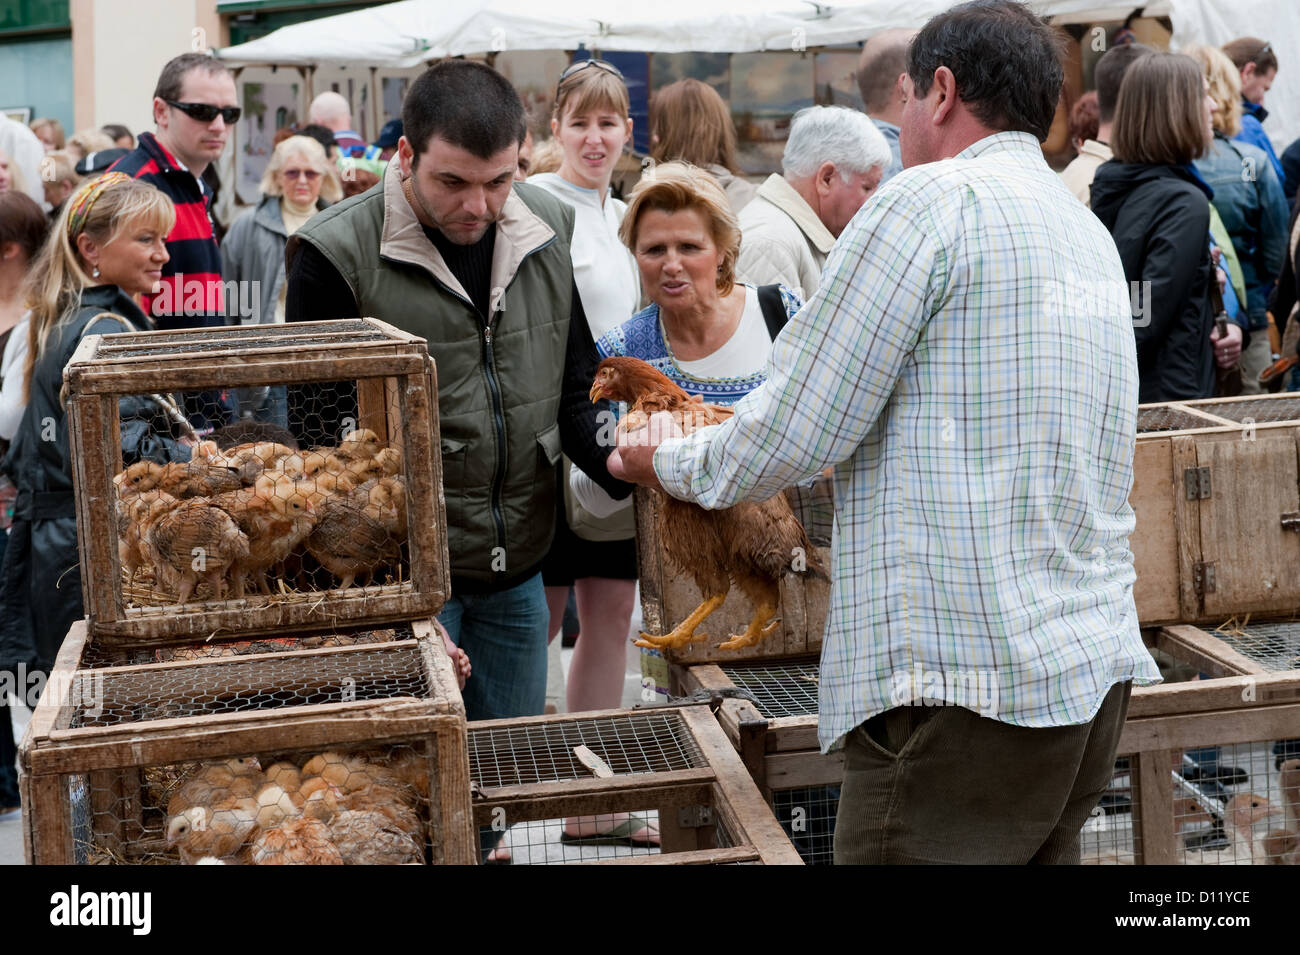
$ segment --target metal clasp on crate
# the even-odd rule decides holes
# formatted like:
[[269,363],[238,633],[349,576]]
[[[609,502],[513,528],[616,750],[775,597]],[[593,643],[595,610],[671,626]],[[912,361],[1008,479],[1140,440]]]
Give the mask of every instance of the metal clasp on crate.
[[1216,592],[1216,578],[1214,562],[1195,562],[1193,566],[1193,585],[1197,594],[1208,594]]
[[1280,518],[1281,526],[1283,530],[1300,531],[1300,512],[1288,512],[1282,514]]

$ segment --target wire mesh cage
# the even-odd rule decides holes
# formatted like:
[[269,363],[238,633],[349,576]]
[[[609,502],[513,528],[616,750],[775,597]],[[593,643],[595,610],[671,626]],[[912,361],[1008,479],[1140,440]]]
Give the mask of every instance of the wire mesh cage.
[[[688,664],[732,660],[780,658],[819,651],[829,600],[830,543],[834,517],[833,480],[824,473],[806,484],[786,489],[777,506],[787,505],[806,535],[806,543],[793,537],[778,544],[792,555],[781,579],[762,578],[742,556],[732,560],[732,550],[771,545],[764,535],[740,532],[726,537],[732,543],[716,553],[705,552],[699,542],[709,526],[684,526],[660,493],[638,488],[636,495],[638,570],[646,644],[654,643],[670,663]],[[695,572],[701,567],[712,568],[722,566],[729,570],[729,584],[724,592]],[[710,512],[709,521],[744,520],[741,508]],[[683,559],[679,541],[691,542]],[[776,608],[769,614],[763,604]]]
[[433,366],[423,342],[371,319],[87,337],[66,370],[84,594],[93,633],[126,644],[227,632],[254,633],[348,620],[408,619],[437,612],[449,593]]
[[645,712],[618,711],[473,723],[469,728],[470,771],[484,859],[495,863],[508,853],[512,863],[615,862],[687,864],[746,862],[797,864],[800,860],[706,707],[675,707]]
[[1222,625],[1213,632],[1213,636],[1222,641],[1230,648],[1253,662],[1264,672],[1283,672],[1291,670],[1300,670],[1300,620],[1239,622],[1235,619]]
[[231,864],[346,864],[416,862],[472,862],[476,855],[470,805],[464,715],[452,665],[430,621],[417,621],[406,629],[413,638],[311,649],[277,643],[279,651],[172,656],[168,661],[79,669],[87,641],[84,622],[70,633],[19,750],[28,860],[37,863],[192,863],[209,854]]
[[1179,406],[1161,405],[1141,406],[1138,411],[1137,434],[1145,434],[1222,426],[1220,423]]
[[1267,423],[1300,421],[1300,396],[1279,395],[1275,396],[1264,395],[1232,399],[1221,399],[1185,403],[1186,408],[1238,423]]

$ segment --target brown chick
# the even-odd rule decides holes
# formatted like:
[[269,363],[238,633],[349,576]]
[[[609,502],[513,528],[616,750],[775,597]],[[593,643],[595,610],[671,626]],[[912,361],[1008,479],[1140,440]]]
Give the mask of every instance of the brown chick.
[[117,524],[119,537],[119,562],[128,572],[128,582],[134,579],[140,566],[148,562],[140,547],[143,530],[176,505],[178,499],[157,488],[151,490],[125,493],[116,503]]
[[[668,562],[679,571],[690,575],[700,590],[704,601],[667,635],[640,634],[639,647],[680,647],[704,636],[695,632],[706,617],[723,604],[733,581],[751,601],[755,610],[744,632],[718,645],[722,649],[737,649],[754,645],[778,627],[779,585],[785,574],[794,573],[829,581],[829,576],[784,494],[778,494],[760,503],[744,502],[727,509],[708,510],[657,491],[658,535]],[[601,361],[589,395],[593,402],[605,399],[630,403],[631,413],[647,417],[662,410],[672,413],[686,434],[727,420],[732,411],[697,401],[663,374],[640,359],[618,356]]]
[[204,764],[187,777],[171,796],[166,810],[170,818],[195,805],[210,805],[231,795],[238,797],[254,795],[266,780],[255,757],[242,757]]
[[386,447],[377,434],[371,429],[365,428],[352,431],[333,451],[338,456],[346,461],[368,460],[373,458]]
[[397,820],[396,813],[376,808],[342,810],[327,823],[330,839],[337,848],[345,865],[399,865],[424,862],[423,842],[407,832]]
[[211,465],[202,460],[192,460],[188,462],[172,462],[163,467],[156,486],[178,498],[207,497],[238,489],[243,483],[236,472],[223,466]]
[[154,568],[156,580],[177,594],[179,604],[188,602],[200,580],[208,584],[214,599],[223,597],[227,573],[247,560],[249,555],[249,540],[227,513],[200,498],[181,502],[152,521],[141,534],[141,550]]
[[298,794],[303,799],[302,813],[305,817],[328,821],[340,809],[341,803],[345,795],[341,789],[331,784],[319,776],[309,776],[304,779]]
[[303,778],[317,776],[330,785],[336,787],[344,794],[349,793],[388,779],[380,767],[359,756],[328,751],[311,758],[302,768]]
[[239,855],[256,830],[274,827],[295,816],[297,811],[284,791],[275,783],[264,783],[254,795],[238,797],[230,795],[209,805],[194,805],[168,820],[167,845],[178,849],[183,862],[190,864],[203,856],[226,860]]
[[246,861],[252,865],[345,865],[339,850],[331,840],[330,831],[326,824],[316,819],[304,817],[286,820],[278,826],[264,829],[254,835],[246,854]]
[[376,783],[346,794],[340,803],[339,811],[378,811],[387,814],[392,825],[419,841],[423,839],[423,829],[416,804],[412,800],[412,794],[409,788],[384,785]]
[[253,442],[234,446],[210,458],[210,463],[234,470],[245,485],[252,485],[260,474],[268,470],[275,470],[281,461],[294,456],[296,452],[293,448],[274,442]]
[[230,516],[248,540],[247,553],[240,560],[234,574],[236,596],[243,596],[245,576],[251,575],[260,592],[270,593],[265,573],[287,557],[311,532],[318,516],[315,506],[307,492],[284,474],[269,473],[259,476],[253,486],[213,497],[210,504]]
[[405,480],[399,476],[388,476],[378,479],[372,479],[357,487],[354,497],[362,502],[362,512],[381,525],[400,543],[405,541],[408,535]]
[[[365,511],[371,490],[358,488],[350,492],[331,496],[321,505],[319,520],[306,542],[306,549],[325,569],[339,579],[339,586],[346,589],[352,586],[358,576],[365,575],[368,582],[377,570],[386,565],[400,560],[400,547],[404,534],[397,533],[397,518],[395,512],[387,522],[378,512],[374,518]],[[404,532],[405,524],[403,520],[400,526]]]

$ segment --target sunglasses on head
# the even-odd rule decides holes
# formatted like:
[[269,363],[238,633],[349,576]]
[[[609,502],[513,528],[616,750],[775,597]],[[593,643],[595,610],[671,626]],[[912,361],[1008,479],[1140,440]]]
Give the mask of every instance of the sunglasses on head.
[[227,125],[232,125],[238,121],[242,111],[239,106],[227,107],[219,107],[208,104],[198,103],[189,103],[165,100],[167,104],[180,110],[190,117],[200,122],[211,123],[219,114]]
[[616,66],[604,60],[590,58],[572,64],[562,72],[557,83],[557,87],[569,78],[586,68],[594,66],[610,73],[622,80],[624,76]]

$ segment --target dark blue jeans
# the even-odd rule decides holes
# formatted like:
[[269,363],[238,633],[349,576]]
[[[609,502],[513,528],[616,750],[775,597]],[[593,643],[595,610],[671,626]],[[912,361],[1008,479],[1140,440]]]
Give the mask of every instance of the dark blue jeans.
[[479,720],[541,715],[545,705],[549,616],[540,572],[513,588],[489,594],[451,597],[438,618],[454,642],[469,655],[472,671],[463,693],[468,720]]

